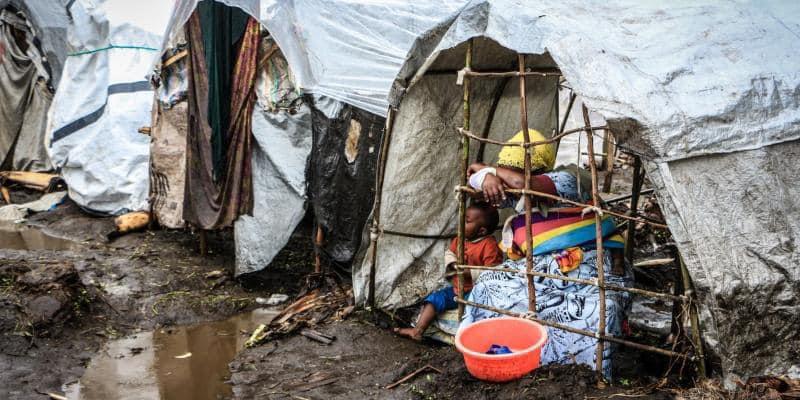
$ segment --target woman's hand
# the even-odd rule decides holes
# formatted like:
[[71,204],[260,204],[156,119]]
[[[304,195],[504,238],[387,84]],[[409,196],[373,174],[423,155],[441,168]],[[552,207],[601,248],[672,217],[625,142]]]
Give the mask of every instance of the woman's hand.
[[472,163],[469,167],[467,171],[467,176],[468,178],[473,174],[481,170],[482,169],[488,167],[485,165],[487,164],[475,162],[477,163]]
[[504,189],[505,189],[503,182],[499,177],[491,174],[487,174],[483,182],[482,189],[485,201],[494,206],[498,207],[502,204],[506,197]]

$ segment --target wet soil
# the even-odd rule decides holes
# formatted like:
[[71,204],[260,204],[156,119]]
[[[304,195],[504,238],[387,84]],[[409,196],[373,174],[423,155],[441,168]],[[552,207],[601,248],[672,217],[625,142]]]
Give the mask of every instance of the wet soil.
[[145,398],[156,399],[189,399],[193,400],[227,398],[232,397],[232,387],[227,383],[228,365],[244,346],[249,334],[258,324],[267,323],[277,314],[278,310],[256,309],[221,321],[184,326],[165,327],[150,331],[137,333],[108,342],[99,353],[93,357],[80,381],[66,386],[65,392],[67,399],[102,400],[107,399],[130,400]]
[[[299,336],[274,341],[239,353],[231,365],[234,399],[262,398],[267,399],[358,399],[369,398],[392,399],[514,399],[521,398],[544,399],[563,398],[567,399],[606,398],[614,394],[647,398],[670,398],[666,392],[647,388],[656,384],[656,378],[649,378],[641,372],[647,369],[642,364],[653,360],[641,359],[637,353],[626,354],[626,363],[615,382],[604,389],[596,388],[595,373],[585,366],[544,366],[521,380],[503,384],[490,384],[476,380],[467,372],[460,354],[452,347],[429,342],[420,343],[396,337],[388,330],[375,325],[368,314],[363,313],[349,320],[317,327],[317,331],[337,338],[331,345],[323,345]],[[442,373],[429,370],[392,389],[385,388],[426,364],[439,369]]]
[[[668,365],[662,357],[623,349],[619,352],[615,379],[606,389],[597,389],[594,373],[584,366],[547,366],[521,380],[505,384],[486,384],[473,379],[465,369],[460,354],[451,347],[396,338],[388,329],[395,323],[365,312],[353,314],[348,320],[317,325],[314,329],[337,338],[330,346],[323,345],[298,335],[283,338],[237,353],[253,321],[245,313],[256,308],[255,299],[279,292],[294,297],[305,283],[313,258],[309,223],[296,232],[288,246],[264,272],[238,279],[233,277],[234,254],[231,231],[209,233],[209,254],[201,256],[198,251],[198,236],[187,230],[156,230],[132,233],[108,243],[107,234],[114,228],[110,218],[89,217],[69,201],[53,211],[32,216],[23,227],[14,226],[11,233],[0,234],[0,398],[41,399],[46,392],[68,394],[70,398],[268,398],[360,398],[417,399],[560,398],[655,397],[666,397],[665,392],[653,388]],[[428,363],[443,373],[425,372],[390,390],[385,387]],[[637,338],[658,345],[663,344],[662,336]]]
[[111,218],[89,217],[70,202],[53,211],[34,215],[24,226],[14,228],[42,238],[65,238],[72,241],[66,245],[59,239],[56,245],[9,245],[0,249],[0,398],[19,399],[41,399],[44,392],[62,393],[62,385],[77,382],[96,353],[110,340],[161,328],[223,319],[256,307],[255,298],[277,293],[295,296],[311,268],[312,250],[308,233],[298,232],[266,272],[237,279],[233,277],[234,257],[232,234],[229,230],[209,234],[209,254],[201,256],[198,250],[198,237],[188,231],[156,230],[129,234],[107,243],[106,235],[114,228]]
[[27,227],[12,223],[0,221],[0,249],[21,250],[68,250],[79,247],[79,244],[74,241],[49,235],[40,230]]

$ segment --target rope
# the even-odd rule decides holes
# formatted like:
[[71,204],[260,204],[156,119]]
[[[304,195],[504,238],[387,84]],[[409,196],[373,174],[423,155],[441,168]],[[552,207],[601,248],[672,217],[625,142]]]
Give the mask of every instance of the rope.
[[132,49],[152,51],[158,51],[159,49],[148,47],[141,46],[123,45],[113,45],[113,44],[106,47],[92,50],[87,50],[74,53],[68,54],[68,56],[77,56],[96,53],[113,49]]

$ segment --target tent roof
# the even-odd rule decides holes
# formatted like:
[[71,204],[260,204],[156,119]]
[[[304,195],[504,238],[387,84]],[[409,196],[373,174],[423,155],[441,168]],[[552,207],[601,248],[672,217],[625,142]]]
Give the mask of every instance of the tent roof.
[[[414,75],[423,73],[442,50],[452,48],[474,37],[483,36],[519,53],[537,54],[550,53],[569,83],[591,108],[605,116],[623,139],[633,140],[634,133],[646,142],[643,149],[661,159],[679,159],[705,154],[735,152],[800,138],[800,51],[800,3],[774,0],[754,3],[707,1],[679,3],[668,5],[627,0],[590,4],[578,0],[532,3],[515,0],[474,0],[454,17],[419,37],[397,81],[399,88]],[[396,100],[403,95],[400,89],[391,95]]]
[[[322,95],[350,104],[378,115],[385,116],[388,108],[387,97],[393,81],[405,61],[408,51],[415,39],[456,12],[467,1],[461,0],[442,0],[435,2],[409,2],[402,0],[380,0],[364,1],[342,0],[215,0],[230,6],[238,7],[260,20],[276,40],[295,74],[298,85],[306,92]],[[170,41],[188,19],[200,0],[177,0],[161,50],[168,48]]]

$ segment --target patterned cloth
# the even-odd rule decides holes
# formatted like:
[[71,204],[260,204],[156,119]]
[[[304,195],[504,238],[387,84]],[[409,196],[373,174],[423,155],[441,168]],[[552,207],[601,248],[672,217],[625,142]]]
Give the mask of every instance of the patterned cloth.
[[[599,318],[598,295],[600,290],[594,286],[537,277],[534,281],[536,293],[536,311],[539,318],[584,330],[597,331]],[[493,271],[484,271],[480,275],[467,299],[474,302],[506,310],[523,313],[528,311],[527,279],[524,274]],[[548,327],[548,339],[542,352],[542,364],[552,363],[563,364],[580,363],[595,368],[596,339]],[[584,249],[583,262],[575,270],[563,274],[555,257],[550,254],[534,258],[534,271],[583,279],[591,279],[597,276],[596,261],[597,251]],[[629,311],[631,303],[630,294],[626,292],[606,291],[606,323],[607,335],[618,336],[622,335],[622,322]],[[495,312],[467,305],[460,329],[480,320],[502,316]],[[624,277],[605,273],[606,284],[630,287],[633,285],[633,274],[627,269]],[[606,342],[603,358],[603,374],[610,379],[612,370],[611,359],[615,345]],[[499,268],[510,268],[525,272],[525,260],[506,260]],[[608,267],[606,271],[611,271],[612,259],[607,251],[604,255],[604,265]]]
[[[597,331],[599,318],[599,291],[597,287],[547,278],[535,277],[534,282],[536,293],[536,313],[539,318],[584,330]],[[468,297],[470,301],[506,310],[523,313],[528,311],[527,277],[523,274],[484,270],[480,275]],[[561,364],[580,363],[595,367],[597,339],[548,327],[548,339],[542,352],[542,364],[555,363]],[[553,248],[546,252],[534,252],[534,271],[582,279],[592,279],[597,277],[597,253],[594,242],[579,246],[583,259],[577,267],[568,268],[563,273],[558,259],[566,248]],[[606,291],[606,335],[617,336],[622,335],[622,323],[631,307],[630,294],[626,292]],[[577,175],[580,171],[561,170],[546,174],[553,182],[560,197],[579,202],[586,202],[590,192],[584,189],[579,192]],[[613,263],[610,252],[606,251],[603,258],[606,272],[605,279],[607,284],[629,287],[633,286],[633,276],[628,267],[623,277],[610,274]],[[480,308],[467,306],[460,327],[488,318],[499,317],[498,313]],[[611,358],[615,345],[606,342],[603,357],[603,374],[611,379]],[[504,244],[509,239],[515,243],[513,225],[525,216],[517,215],[508,220],[504,229]],[[517,260],[509,259],[500,266],[525,272],[525,258]]]
[[219,150],[215,144],[214,133],[209,123],[209,96],[209,77],[203,44],[203,27],[197,10],[187,22],[186,34],[189,45],[188,120],[186,155],[187,159],[186,190],[183,219],[196,227],[208,230],[230,227],[239,215],[252,213],[253,200],[251,167],[252,141],[252,114],[255,103],[254,85],[257,68],[260,23],[252,17],[248,19],[240,43],[231,78],[230,99],[226,99],[230,120],[225,128],[224,147],[224,170],[217,180],[215,154]]

